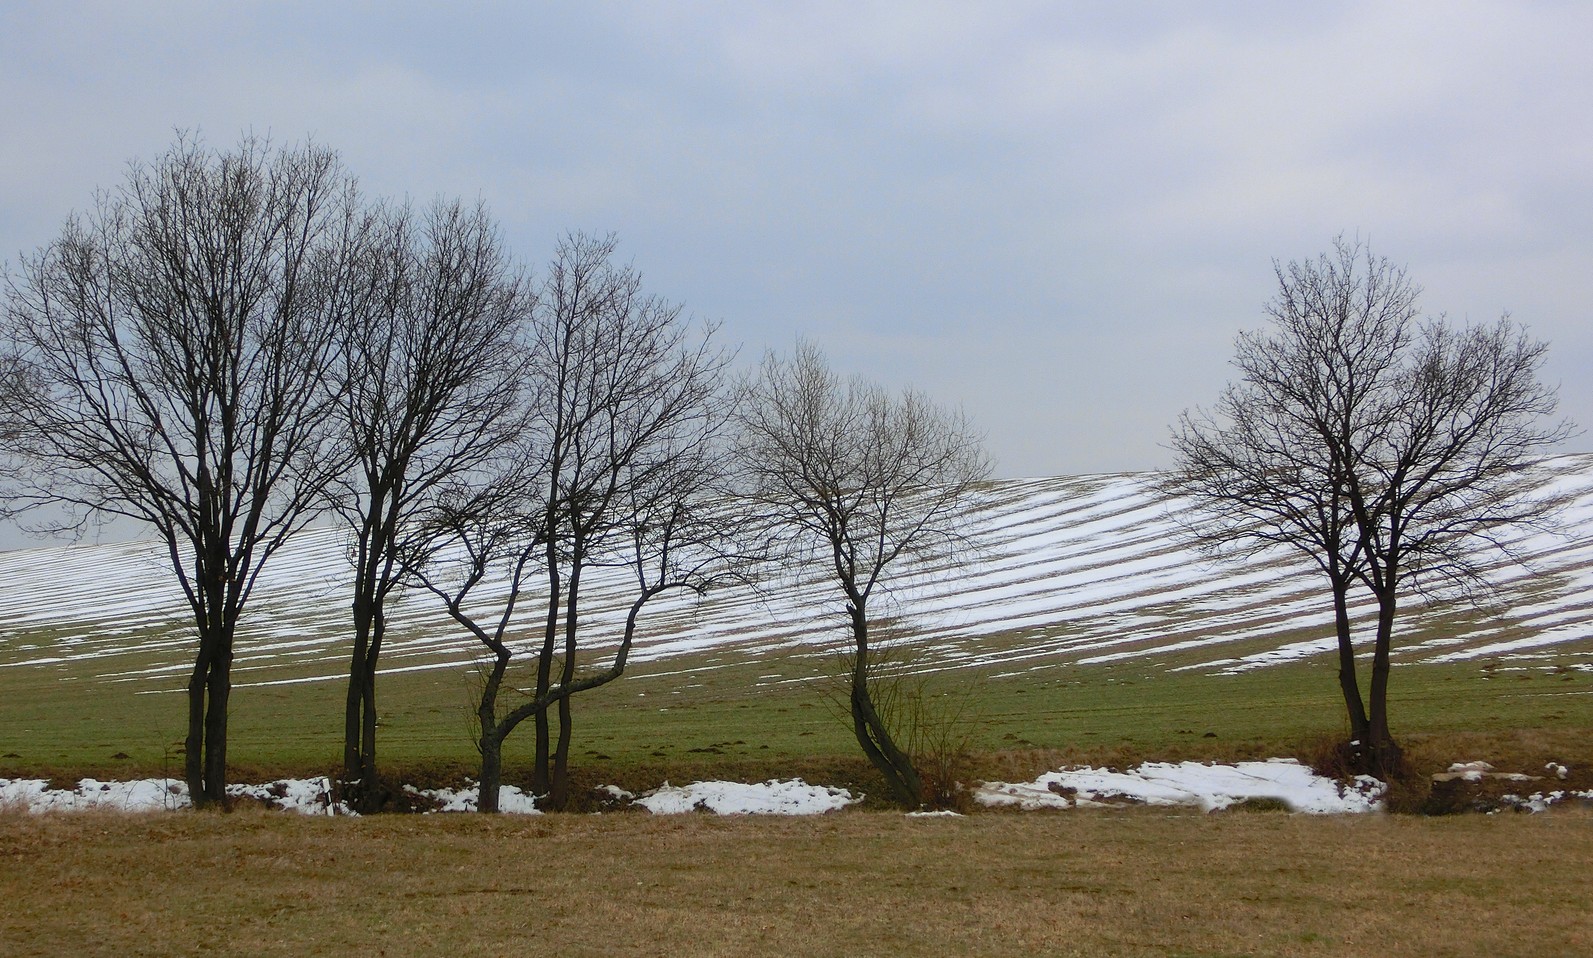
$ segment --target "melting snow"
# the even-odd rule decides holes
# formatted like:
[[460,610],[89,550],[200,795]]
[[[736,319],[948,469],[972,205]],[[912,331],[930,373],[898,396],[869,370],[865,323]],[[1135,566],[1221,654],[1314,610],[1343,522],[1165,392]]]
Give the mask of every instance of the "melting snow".
[[978,801],[989,806],[1014,805],[1025,808],[1060,808],[1109,804],[1123,800],[1155,805],[1189,805],[1209,811],[1225,808],[1249,799],[1273,799],[1283,802],[1293,811],[1320,814],[1364,812],[1380,809],[1384,784],[1364,775],[1348,786],[1318,775],[1293,759],[1274,759],[1263,762],[1242,762],[1231,765],[1211,765],[1194,762],[1148,763],[1124,772],[1086,767],[1061,770],[1044,774],[1031,783],[986,782],[975,794]]
[[[431,799],[438,803],[437,812],[474,812],[478,810],[479,789],[473,786],[457,789],[420,789],[405,785],[405,792]],[[535,806],[535,797],[514,786],[499,786],[499,811],[508,814],[542,814]]]
[[[74,789],[51,789],[47,781],[35,779],[0,779],[0,809],[18,805],[34,812],[104,810],[143,812],[181,809],[191,805],[186,782],[170,778],[109,782],[84,777]],[[325,777],[307,779],[288,779],[260,785],[234,784],[227,787],[229,797],[254,799],[287,811],[317,815],[351,814],[345,805],[331,802],[331,782]]]
[[836,810],[861,800],[845,789],[807,784],[801,778],[786,781],[772,780],[759,784],[747,784],[718,781],[697,782],[686,786],[665,785],[636,799],[635,803],[655,814],[675,814],[704,810],[723,815],[746,814],[810,815]]
[[[862,800],[845,789],[807,784],[800,779],[751,784],[717,781],[698,782],[682,787],[666,785],[638,798],[620,788],[604,785],[603,790],[615,800],[628,801],[657,815],[703,810],[723,815],[746,814],[813,815],[836,810]],[[151,779],[112,783],[83,778],[75,789],[51,789],[47,781],[32,779],[0,779],[0,808],[20,807],[35,812],[105,809],[136,812],[169,810],[190,807],[186,784],[177,779]],[[251,798],[282,809],[303,814],[353,814],[344,804],[331,802],[331,783],[326,777],[301,780],[283,780],[262,785],[229,785],[228,795]],[[479,794],[474,786],[455,789],[419,789],[406,785],[406,792],[436,801],[440,812],[476,812]],[[499,810],[510,814],[539,814],[533,796],[513,786],[500,787]]]
[[[980,561],[965,564],[958,556],[923,564],[908,596],[916,633],[929,655],[924,668],[1050,662],[1148,660],[1183,651],[1203,669],[1240,671],[1323,654],[1334,646],[1331,615],[1318,571],[1285,552],[1211,559],[1183,540],[1176,523],[1181,504],[1156,492],[1149,474],[998,481],[970,523]],[[179,688],[193,651],[181,597],[157,547],[145,542],[0,552],[0,668],[55,669],[68,662],[97,676],[159,689]],[[1563,535],[1521,530],[1507,542],[1519,565],[1501,553],[1478,556],[1502,589],[1502,612],[1478,618],[1465,630],[1404,651],[1409,659],[1446,661],[1529,656],[1547,649],[1584,651],[1593,637],[1593,608],[1582,599],[1593,584],[1593,456],[1557,456],[1532,467],[1539,491],[1563,491],[1574,497],[1562,514]],[[330,528],[306,530],[288,543],[262,574],[259,592],[240,631],[237,686],[333,680],[342,674],[348,567],[346,534]],[[706,597],[664,596],[647,608],[647,640],[630,653],[634,664],[715,648],[747,655],[798,655],[834,641],[838,609],[818,607],[799,576],[755,590],[718,589]],[[459,670],[474,661],[476,647],[437,604],[417,594],[396,607],[383,671]],[[628,604],[628,582],[620,571],[604,570],[590,580],[592,636],[619,633]],[[1413,604],[1409,622],[1413,630],[1435,610]],[[613,644],[594,639],[593,652],[600,655]],[[1016,643],[1010,637],[1019,630],[1038,630]]]

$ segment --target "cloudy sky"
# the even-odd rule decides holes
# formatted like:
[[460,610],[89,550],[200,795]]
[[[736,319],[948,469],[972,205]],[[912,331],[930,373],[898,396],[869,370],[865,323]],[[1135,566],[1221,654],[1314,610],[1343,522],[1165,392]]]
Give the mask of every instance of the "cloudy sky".
[[1210,402],[1226,379],[1234,334],[1257,325],[1273,288],[1272,261],[1311,258],[1344,232],[1410,269],[1429,312],[1485,322],[1507,310],[1552,344],[1548,372],[1573,420],[1593,424],[1593,3],[1580,2],[967,2],[371,3],[7,2],[0,6],[0,252],[8,261],[53,239],[66,215],[121,178],[128,159],[158,155],[181,127],[228,148],[246,131],[334,146],[371,193],[485,200],[522,260],[540,265],[563,230],[614,231],[653,290],[716,322],[748,359],[809,336],[845,371],[922,388],[977,420],[1004,477],[1140,469],[1165,465],[1168,424],[1186,407]]

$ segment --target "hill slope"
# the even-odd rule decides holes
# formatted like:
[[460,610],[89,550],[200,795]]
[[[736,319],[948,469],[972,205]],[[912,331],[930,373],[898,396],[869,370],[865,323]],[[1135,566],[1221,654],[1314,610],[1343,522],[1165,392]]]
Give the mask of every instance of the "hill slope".
[[[1331,623],[1320,578],[1304,560],[1278,553],[1214,560],[1182,541],[1174,515],[1179,506],[1158,494],[1145,474],[997,481],[974,522],[979,552],[960,564],[920,570],[911,587],[895,594],[896,631],[921,670],[981,666],[997,675],[1049,669],[1073,663],[1138,662],[1164,669],[1247,670],[1330,651]],[[48,668],[161,690],[181,687],[191,664],[191,642],[177,591],[159,549],[148,542],[0,552],[0,668]],[[1487,606],[1411,603],[1401,626],[1400,661],[1507,660],[1524,666],[1551,657],[1556,667],[1593,667],[1593,455],[1561,456],[1534,468],[1529,481],[1573,495],[1558,532],[1521,534],[1511,543],[1522,563],[1492,558],[1496,594]],[[837,607],[823,587],[793,579],[750,590],[724,590],[704,598],[662,600],[650,609],[632,661],[647,672],[668,671],[675,659],[695,669],[765,657],[772,665],[762,681],[787,681],[779,663],[831,651],[842,637]],[[300,534],[269,565],[239,641],[234,677],[240,686],[334,680],[344,675],[348,565],[344,532],[321,528]],[[396,610],[383,671],[453,669],[475,662],[478,650],[425,594],[413,593]],[[587,635],[595,658],[618,637],[618,579],[597,577]]]

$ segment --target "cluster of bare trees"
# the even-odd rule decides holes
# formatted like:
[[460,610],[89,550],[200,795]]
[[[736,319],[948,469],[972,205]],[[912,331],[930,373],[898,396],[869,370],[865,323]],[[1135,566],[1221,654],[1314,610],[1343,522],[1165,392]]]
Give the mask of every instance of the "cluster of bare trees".
[[[185,136],[153,163],[131,165],[126,180],[6,277],[5,348],[0,354],[1,430],[12,504],[65,506],[68,524],[114,515],[146,523],[160,539],[189,606],[198,642],[189,685],[185,773],[196,804],[225,801],[227,720],[235,632],[264,565],[292,533],[331,513],[351,530],[352,634],[345,716],[344,789],[357,806],[379,808],[384,799],[377,759],[377,671],[394,599],[406,590],[436,597],[489,657],[477,706],[481,809],[496,810],[504,740],[526,719],[535,726],[533,785],[552,809],[568,802],[573,697],[621,677],[649,601],[672,590],[701,591],[747,577],[778,543],[804,542],[844,592],[856,653],[852,700],[858,740],[904,804],[919,803],[917,775],[868,700],[868,599],[902,557],[956,539],[957,514],[987,467],[965,422],[910,392],[898,400],[862,383],[840,385],[811,346],[734,383],[712,327],[691,323],[680,307],[645,293],[636,271],[615,261],[614,239],[567,235],[539,283],[514,263],[484,210],[441,201],[421,210],[364,199],[333,153],[316,147],[277,149],[253,138],[220,152]],[[634,586],[617,644],[606,661],[589,661],[583,582],[594,568],[624,569]]]
[[[234,634],[263,567],[292,533],[330,513],[350,529],[353,576],[343,778],[349,799],[371,809],[384,802],[377,756],[377,672],[394,598],[407,591],[434,598],[482,646],[487,662],[476,711],[482,810],[496,810],[505,739],[528,719],[534,729],[533,786],[550,809],[568,803],[574,697],[619,679],[654,598],[744,582],[766,559],[827,581],[849,634],[847,710],[859,745],[900,803],[913,807],[926,795],[917,763],[870,689],[878,662],[877,597],[906,566],[967,544],[961,518],[990,469],[978,437],[959,413],[836,374],[809,342],[736,378],[712,329],[644,289],[609,237],[565,236],[540,281],[514,262],[486,211],[442,201],[421,209],[364,199],[333,153],[313,146],[282,150],[250,138],[220,153],[186,137],[67,222],[58,238],[7,273],[0,390],[6,507],[65,506],[66,525],[108,515],[144,522],[160,538],[188,605],[198,642],[187,698],[186,776],[196,803],[223,802]],[[1417,289],[1399,268],[1342,239],[1320,259],[1278,267],[1269,328],[1239,338],[1235,379],[1210,410],[1185,414],[1172,440],[1179,461],[1166,485],[1199,508],[1189,526],[1215,548],[1291,547],[1312,558],[1329,582],[1353,761],[1372,774],[1398,773],[1402,757],[1388,725],[1387,696],[1396,611],[1408,592],[1477,585],[1476,544],[1504,526],[1544,520],[1555,503],[1522,495],[1519,469],[1569,432],[1551,419],[1557,398],[1537,377],[1546,348],[1510,321],[1463,327],[1418,318]],[[606,658],[594,659],[584,588],[594,569],[624,569],[631,597]],[[1368,697],[1362,697],[1351,603],[1358,588],[1376,600]]]
[[[1456,326],[1442,319],[1423,321],[1417,309],[1419,290],[1400,268],[1341,237],[1331,252],[1311,261],[1276,266],[1279,291],[1268,307],[1269,327],[1240,336],[1234,361],[1240,377],[1225,388],[1212,410],[1186,413],[1172,437],[1179,464],[1168,476],[1168,488],[1199,506],[1190,528],[1217,549],[1282,547],[1303,553],[1320,568],[1329,586],[1338,642],[1339,678],[1348,717],[1347,745],[1353,764],[1370,775],[1399,775],[1403,760],[1388,723],[1388,684],[1397,610],[1408,594],[1483,586],[1476,560],[1479,544],[1498,548],[1498,530],[1552,518],[1556,500],[1524,493],[1520,470],[1569,433],[1569,424],[1553,420],[1557,392],[1537,376],[1546,348],[1505,316],[1493,324]],[[1360,587],[1376,602],[1369,687],[1363,699],[1349,602]]]

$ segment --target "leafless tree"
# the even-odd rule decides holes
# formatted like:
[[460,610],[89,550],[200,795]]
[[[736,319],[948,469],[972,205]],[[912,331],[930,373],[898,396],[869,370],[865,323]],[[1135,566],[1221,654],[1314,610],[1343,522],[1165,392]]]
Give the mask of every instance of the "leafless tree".
[[11,454],[16,442],[24,432],[15,418],[26,407],[31,385],[26,368],[14,354],[0,352],[0,520],[10,520],[22,504],[21,494],[14,484],[14,476],[19,464]]
[[[575,235],[563,240],[540,290],[527,356],[532,405],[517,472],[462,498],[464,518],[443,531],[468,558],[450,579],[428,573],[425,582],[493,656],[478,709],[483,761],[480,808],[495,810],[502,741],[523,721],[533,718],[536,732],[533,786],[550,809],[563,809],[569,800],[569,752],[573,728],[572,697],[621,677],[646,604],[662,593],[682,589],[701,591],[733,574],[734,517],[722,507],[723,453],[718,434],[725,419],[715,411],[727,356],[712,346],[710,332],[694,333],[678,307],[642,294],[638,274],[613,262],[614,239]],[[594,669],[581,669],[584,581],[594,569],[619,567],[633,581],[632,598],[614,658]],[[510,631],[514,609],[535,578],[543,602],[534,676],[519,705],[500,714],[497,704],[514,654]],[[490,614],[470,610],[470,594],[493,580],[501,584]]]
[[[1403,590],[1472,585],[1481,580],[1475,549],[1504,526],[1541,519],[1555,502],[1528,494],[1520,470],[1568,432],[1566,424],[1544,424],[1555,408],[1555,394],[1536,379],[1544,349],[1509,321],[1461,330],[1419,319],[1419,290],[1400,268],[1341,238],[1329,255],[1276,269],[1280,292],[1268,306],[1269,329],[1240,336],[1234,362],[1240,377],[1225,388],[1212,412],[1185,413],[1172,437],[1179,463],[1166,477],[1166,489],[1199,507],[1185,524],[1197,538],[1220,551],[1279,547],[1301,552],[1320,568],[1329,582],[1352,759],[1362,771],[1396,776],[1403,766],[1388,724],[1387,691],[1395,614]],[[1368,587],[1379,605],[1368,698],[1361,691],[1348,598],[1356,585]]]
[[843,596],[851,640],[848,710],[860,748],[885,779],[895,801],[915,808],[925,799],[922,778],[872,699],[869,682],[873,661],[870,601],[914,560],[967,545],[962,518],[990,467],[980,440],[960,413],[946,411],[911,389],[896,397],[863,379],[842,380],[815,346],[803,341],[789,359],[767,354],[757,375],[745,383],[737,417],[740,466],[747,474],[744,502],[783,536],[788,556],[817,564]]
[[345,796],[368,808],[380,807],[382,798],[376,763],[376,673],[386,631],[389,598],[401,591],[406,579],[400,559],[408,537],[420,533],[419,520],[457,476],[489,468],[523,428],[523,332],[529,318],[530,296],[485,210],[440,202],[419,214],[407,207],[383,211],[367,232],[359,259],[365,270],[344,316],[339,371],[343,379],[338,422],[354,460],[351,470],[332,484],[333,504],[354,531],[353,643],[346,700],[343,769]]
[[133,163],[121,188],[98,196],[88,215],[69,218],[58,239],[23,262],[19,275],[7,280],[8,347],[38,387],[14,412],[15,448],[27,465],[31,496],[87,514],[121,516],[147,523],[162,540],[197,626],[198,648],[188,688],[186,776],[196,804],[224,801],[228,706],[235,629],[263,566],[285,539],[318,512],[327,482],[344,464],[327,428],[338,397],[329,385],[337,343],[335,317],[351,264],[346,254],[361,226],[353,189],[332,152],[314,147],[280,150],[248,137],[232,152],[214,152],[184,136],[151,164]]

